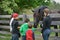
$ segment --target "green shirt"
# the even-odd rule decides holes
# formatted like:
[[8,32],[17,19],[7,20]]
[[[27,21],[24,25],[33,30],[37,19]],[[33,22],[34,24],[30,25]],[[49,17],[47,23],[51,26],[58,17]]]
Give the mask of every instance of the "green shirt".
[[[28,23],[25,23],[21,25],[20,30],[21,36],[25,36],[26,32],[28,29]],[[32,28],[33,31],[35,31],[35,28]]]
[[22,26],[21,24],[20,31],[21,34],[23,37],[28,29],[28,23],[24,23]]

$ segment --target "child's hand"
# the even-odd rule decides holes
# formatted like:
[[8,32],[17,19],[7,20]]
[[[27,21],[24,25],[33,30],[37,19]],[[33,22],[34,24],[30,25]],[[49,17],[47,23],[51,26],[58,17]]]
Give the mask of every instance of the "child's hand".
[[17,28],[20,29],[20,27]]

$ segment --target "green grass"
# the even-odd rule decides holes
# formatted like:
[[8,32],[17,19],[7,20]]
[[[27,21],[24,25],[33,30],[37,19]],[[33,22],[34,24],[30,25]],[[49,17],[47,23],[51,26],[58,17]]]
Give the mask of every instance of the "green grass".
[[10,40],[10,38],[0,38],[0,40]]
[[11,34],[1,34],[0,32],[0,36],[11,36]]
[[11,34],[1,34],[0,32],[0,40],[11,40]]

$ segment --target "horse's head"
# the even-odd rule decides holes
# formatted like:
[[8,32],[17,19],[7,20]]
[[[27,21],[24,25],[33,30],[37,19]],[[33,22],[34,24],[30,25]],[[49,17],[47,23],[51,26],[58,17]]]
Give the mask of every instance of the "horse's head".
[[37,13],[41,21],[42,19],[43,21],[44,13],[44,9],[49,7],[43,6],[33,11],[36,15]]

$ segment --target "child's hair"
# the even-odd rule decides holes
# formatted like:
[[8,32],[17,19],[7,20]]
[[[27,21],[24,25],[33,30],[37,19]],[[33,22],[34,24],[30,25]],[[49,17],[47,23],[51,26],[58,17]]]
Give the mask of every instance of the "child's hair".
[[31,29],[32,27],[32,25],[29,21],[28,26],[28,28]]
[[27,23],[30,21],[27,17],[24,22]]

